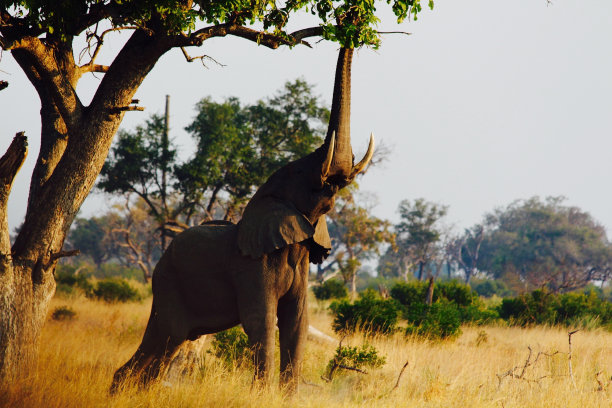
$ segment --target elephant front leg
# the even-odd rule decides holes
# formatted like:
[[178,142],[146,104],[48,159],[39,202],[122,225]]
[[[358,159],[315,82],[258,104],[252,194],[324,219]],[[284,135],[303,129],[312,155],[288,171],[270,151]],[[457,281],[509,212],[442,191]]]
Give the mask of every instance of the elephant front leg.
[[301,374],[301,366],[304,346],[308,328],[308,319],[305,293],[297,297],[290,297],[286,299],[281,299],[278,306],[278,319],[280,346],[280,356],[281,360],[280,369],[280,380],[281,384],[286,386],[289,392],[296,392]]
[[249,313],[247,316],[241,317],[243,327],[249,339],[250,344],[253,351],[254,365],[255,370],[254,379],[260,381],[266,385],[270,383],[274,368],[274,358],[276,317],[275,315],[276,309],[267,308],[267,311],[260,313]]

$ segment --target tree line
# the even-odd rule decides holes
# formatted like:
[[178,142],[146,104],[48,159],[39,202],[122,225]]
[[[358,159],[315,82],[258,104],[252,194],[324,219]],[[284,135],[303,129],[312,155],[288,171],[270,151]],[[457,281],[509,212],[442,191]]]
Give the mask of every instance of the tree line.
[[[78,249],[98,267],[105,262],[114,262],[141,269],[143,281],[148,281],[168,239],[187,227],[215,219],[239,221],[242,208],[256,188],[272,173],[292,159],[303,156],[321,143],[329,112],[308,83],[300,79],[287,83],[275,95],[245,106],[235,97],[217,103],[207,96],[197,104],[195,118],[185,129],[194,140],[196,148],[192,156],[183,161],[178,158],[176,145],[168,133],[167,119],[159,115],[153,115],[133,131],[121,131],[102,170],[97,186],[98,191],[117,196],[116,204],[105,213],[91,218],[78,218],[68,237],[69,245]],[[398,205],[399,222],[395,223],[370,215],[375,199],[359,190],[356,184],[341,192],[334,208],[328,215],[329,231],[333,241],[333,248],[329,258],[314,271],[320,281],[337,276],[355,292],[358,278],[366,269],[382,278],[394,278],[406,281],[432,278],[458,278],[469,284],[473,277],[497,279],[518,293],[544,287],[555,292],[565,292],[581,288],[592,282],[606,283],[611,277],[612,249],[603,226],[581,209],[566,205],[561,197],[521,199],[485,215],[481,221],[459,233],[445,223],[448,206],[421,198],[404,200]],[[373,166],[386,158],[385,148],[376,152]]]

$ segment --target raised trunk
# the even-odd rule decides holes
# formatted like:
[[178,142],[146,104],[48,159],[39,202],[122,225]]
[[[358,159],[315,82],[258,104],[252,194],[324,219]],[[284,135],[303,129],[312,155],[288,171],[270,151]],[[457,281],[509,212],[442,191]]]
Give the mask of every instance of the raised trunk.
[[351,146],[350,129],[351,82],[351,69],[353,49],[341,48],[339,55],[336,69],[331,114],[328,129],[324,145],[324,151],[328,150],[332,135],[335,132],[335,141],[334,154],[330,169],[330,174],[334,175],[338,175],[347,179],[350,177],[353,167],[353,155]]

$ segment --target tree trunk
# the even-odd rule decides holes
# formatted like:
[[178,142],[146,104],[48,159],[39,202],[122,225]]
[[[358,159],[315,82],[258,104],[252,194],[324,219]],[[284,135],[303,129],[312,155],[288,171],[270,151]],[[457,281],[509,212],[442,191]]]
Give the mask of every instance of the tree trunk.
[[434,284],[434,277],[430,277],[429,280],[427,292],[425,302],[428,306],[431,306],[433,302]]

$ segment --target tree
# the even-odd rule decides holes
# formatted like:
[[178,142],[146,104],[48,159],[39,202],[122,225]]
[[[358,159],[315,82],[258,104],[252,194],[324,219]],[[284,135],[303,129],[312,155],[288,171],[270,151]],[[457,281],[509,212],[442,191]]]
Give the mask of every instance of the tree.
[[394,245],[395,235],[391,230],[391,224],[387,221],[370,215],[371,206],[362,206],[358,204],[354,192],[350,186],[340,192],[334,208],[328,213],[329,223],[329,232],[332,239],[332,250],[329,261],[330,266],[336,264],[338,270],[346,283],[350,283],[352,296],[356,295],[356,281],[357,273],[363,262],[378,254],[382,245],[387,244]]
[[[232,35],[272,48],[303,43],[306,37],[318,35],[346,46],[377,45],[379,38],[374,26],[377,22],[375,2],[284,2],[279,6],[273,1],[204,2],[196,0],[123,1],[109,0],[77,0],[65,1],[1,0],[0,5],[0,49],[9,51],[23,70],[39,95],[41,103],[41,148],[32,176],[27,210],[24,223],[11,248],[6,207],[11,184],[26,154],[26,137],[19,134],[1,160],[0,222],[2,226],[0,241],[0,377],[2,382],[10,382],[17,374],[26,375],[35,360],[40,332],[55,285],[53,274],[58,259],[67,254],[62,247],[71,224],[100,171],[125,112],[137,109],[132,98],[141,83],[162,55],[174,48],[182,48],[187,57],[185,47],[201,45],[210,38]],[[133,32],[109,65],[99,64],[97,59],[106,36],[121,30]],[[321,23],[319,27],[287,33],[283,29],[296,12],[306,8],[315,12]],[[76,91],[79,80],[83,75],[96,72],[103,75],[89,105],[85,106]],[[392,1],[392,8],[399,21],[420,11],[419,0]],[[89,58],[83,65],[76,61],[75,40],[80,36],[87,41]],[[261,23],[262,29],[251,28],[254,23]]]
[[193,202],[198,202],[207,195],[206,214],[210,219],[221,194],[225,193],[228,199],[224,210],[226,219],[230,219],[254,192],[272,173],[292,160],[305,155],[321,143],[330,112],[312,92],[312,86],[299,79],[293,82],[287,82],[275,96],[266,100],[261,100],[250,106],[242,106],[237,98],[229,98],[221,103],[214,102],[209,98],[202,99],[197,106],[197,115],[187,129],[198,144],[192,159],[176,167],[177,186],[182,195]]
[[465,278],[465,283],[469,285],[471,277],[478,269],[481,248],[483,241],[485,238],[485,224],[477,224],[467,229],[466,228],[463,235],[454,239],[449,246],[452,258],[458,263],[461,269],[463,269]]
[[418,198],[413,201],[403,200],[400,204],[398,210],[400,214],[401,220],[395,227],[398,256],[390,254],[385,256],[383,275],[387,274],[393,270],[388,263],[393,261],[398,263],[397,271],[407,280],[411,267],[417,266],[417,279],[423,280],[425,267],[435,258],[438,249],[435,244],[440,240],[442,232],[439,222],[441,218],[445,216],[447,211],[447,206],[429,202],[422,198]]
[[321,143],[329,113],[320,100],[312,94],[312,86],[301,80],[287,83],[273,98],[261,100],[250,106],[242,106],[238,98],[232,97],[218,104],[208,97],[197,103],[197,115],[187,129],[196,141],[197,149],[189,160],[180,163],[176,155],[176,147],[167,139],[165,121],[160,115],[153,115],[133,132],[121,131],[102,170],[98,188],[107,193],[125,195],[129,201],[134,194],[145,202],[157,223],[154,229],[164,237],[188,226],[197,214],[205,219],[213,219],[221,197],[225,196],[225,218],[230,219],[232,214],[239,215],[239,207],[268,176],[291,160],[303,156]]
[[71,246],[78,249],[83,254],[89,256],[99,269],[101,264],[115,255],[117,248],[114,241],[110,235],[109,227],[111,223],[109,216],[104,215],[99,217],[85,218],[77,218],[74,227],[69,234],[68,240]]
[[549,197],[543,202],[537,197],[526,200],[518,200],[488,216],[488,222],[493,226],[483,240],[478,268],[497,278],[520,280],[525,285],[524,289],[531,289],[546,286],[555,292],[572,290],[583,287],[591,281],[607,279],[612,261],[612,247],[607,238],[604,227],[585,212],[576,207],[563,205],[564,197]]

